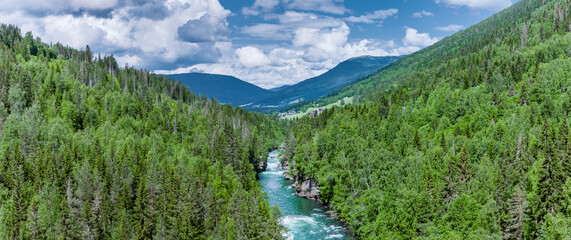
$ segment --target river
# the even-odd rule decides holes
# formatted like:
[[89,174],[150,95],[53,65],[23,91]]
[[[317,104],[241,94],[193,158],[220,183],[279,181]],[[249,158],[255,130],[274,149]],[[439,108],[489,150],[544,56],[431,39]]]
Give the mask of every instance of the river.
[[327,209],[321,204],[305,198],[300,197],[294,194],[295,190],[291,187],[292,181],[286,180],[283,176],[284,171],[281,167],[278,157],[278,153],[276,151],[269,153],[267,170],[259,174],[260,179],[259,182],[264,190],[268,195],[271,206],[277,204],[282,212],[281,222],[289,231],[283,235],[286,239],[299,240],[309,239],[313,240],[324,239],[352,239],[350,232],[346,229],[340,221],[332,218],[326,213]]

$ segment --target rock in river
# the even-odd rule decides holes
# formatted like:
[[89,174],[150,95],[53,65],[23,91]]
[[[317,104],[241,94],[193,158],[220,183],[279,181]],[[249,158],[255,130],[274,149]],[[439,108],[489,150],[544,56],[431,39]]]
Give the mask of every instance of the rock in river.
[[292,186],[296,189],[296,195],[310,199],[320,202],[321,202],[320,197],[320,189],[316,181],[310,178],[306,178],[302,180],[304,181],[299,181],[302,179],[298,179]]

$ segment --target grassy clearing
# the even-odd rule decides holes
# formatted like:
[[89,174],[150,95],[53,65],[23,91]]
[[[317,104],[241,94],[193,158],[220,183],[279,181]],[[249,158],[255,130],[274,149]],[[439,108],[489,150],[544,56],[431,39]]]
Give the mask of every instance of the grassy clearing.
[[303,116],[307,115],[311,112],[320,109],[318,108],[323,108],[327,109],[331,108],[335,106],[341,106],[351,104],[353,103],[353,97],[346,97],[333,103],[329,104],[325,106],[311,107],[304,111],[296,114],[288,115],[280,118],[283,119],[296,119]]

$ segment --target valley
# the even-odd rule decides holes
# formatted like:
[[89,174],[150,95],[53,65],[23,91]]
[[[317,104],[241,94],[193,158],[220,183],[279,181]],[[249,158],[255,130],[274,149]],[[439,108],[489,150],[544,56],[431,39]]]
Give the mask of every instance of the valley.
[[[0,20],[21,24],[0,24],[0,239],[499,239],[571,239],[571,0],[467,1],[258,1],[251,3],[210,0],[156,2],[63,2],[57,8],[13,2],[4,6],[20,16],[0,8]],[[53,19],[75,25],[74,31],[64,31],[67,25],[53,24]]]
[[300,109],[300,111],[292,110],[287,111],[289,112],[281,112],[277,115],[282,119],[294,119],[299,118],[305,116],[313,116],[317,115],[327,109],[330,109],[334,107],[342,107],[346,105],[349,105],[353,103],[353,97],[346,97],[327,105],[321,106],[315,106],[316,104],[309,103],[305,106],[299,107],[294,105],[287,109]]
[[327,213],[328,209],[321,204],[309,199],[303,198],[294,194],[295,190],[291,186],[293,181],[284,179],[284,170],[279,159],[279,152],[274,151],[269,154],[267,170],[260,174],[260,183],[264,192],[268,193],[269,201],[271,205],[276,205],[281,209],[282,215],[280,221],[287,229],[284,233],[284,238],[289,239],[351,239],[351,234],[340,221],[333,218]]
[[195,73],[166,75],[176,81],[179,81],[193,92],[217,99],[220,103],[226,103],[241,107],[247,110],[269,113],[283,109],[295,104],[304,104],[325,96],[338,89],[373,73],[393,62],[401,57],[381,57],[363,56],[350,59],[340,63],[334,68],[321,75],[305,80],[293,85],[283,86],[269,90],[265,90],[236,78],[222,75]]

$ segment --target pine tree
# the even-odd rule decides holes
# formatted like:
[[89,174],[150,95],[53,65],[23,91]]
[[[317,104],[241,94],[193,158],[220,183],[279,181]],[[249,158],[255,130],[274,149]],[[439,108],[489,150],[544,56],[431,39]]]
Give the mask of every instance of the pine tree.
[[[555,154],[556,137],[554,128],[549,123],[546,118],[542,131],[543,131],[542,147],[545,155],[539,178],[539,183],[537,195],[533,202],[534,218],[534,223],[537,229],[544,223],[545,217],[548,213],[553,213],[559,209],[560,199],[561,197],[558,193],[562,187],[562,182],[559,180],[562,173],[560,167],[558,166]],[[538,237],[538,232],[535,231],[534,235]]]
[[468,155],[466,146],[464,145],[461,152],[459,157],[457,169],[458,169],[457,174],[457,180],[461,183],[468,185],[470,184],[470,177],[471,173],[470,168],[471,163],[470,159]]
[[10,148],[11,147],[5,146],[3,150],[2,158],[0,160],[0,184],[4,186],[9,189],[10,188],[11,188],[14,182],[13,180],[14,176],[12,168],[13,170],[14,163],[12,163],[13,159],[11,155],[12,152]]
[[456,179],[457,175],[457,166],[454,158],[450,156],[448,164],[448,170],[445,176],[445,184],[446,184],[443,189],[443,197],[447,203],[453,202],[454,197],[455,199],[457,195],[456,191],[457,183]]
[[468,124],[466,125],[465,134],[467,138],[471,138],[471,133],[470,124]]
[[561,168],[561,173],[562,171],[560,182],[564,183],[567,177],[571,177],[571,143],[569,140],[569,128],[566,117],[564,117],[559,130],[558,141],[557,145],[558,149],[558,164]]
[[94,221],[94,217],[92,213],[91,204],[90,202],[84,202],[83,205],[80,221],[80,225],[82,232],[81,231],[82,239],[93,239],[94,235],[93,230],[91,227],[92,226]]
[[505,231],[504,235],[504,239],[523,239],[524,235],[524,229],[527,218],[526,212],[527,206],[526,196],[522,189],[518,185],[514,190],[512,197],[509,203],[508,215],[508,219],[507,221],[508,225]]
[[524,157],[525,159],[525,153],[523,144],[522,135],[523,134],[519,133],[515,148],[515,154],[512,165],[515,172],[519,177],[519,185],[523,187],[525,174],[525,162]]
[[107,191],[103,191],[100,195],[96,195],[94,201],[93,207],[92,209],[94,217],[95,217],[94,222],[95,229],[94,230],[96,239],[110,239],[110,233],[111,223],[110,225],[111,220],[110,218],[112,214],[113,210],[111,209],[112,205],[109,199]]
[[136,239],[151,239],[154,234],[154,229],[153,216],[151,216],[149,209],[150,208],[149,203],[148,196],[146,179],[141,179],[141,183],[139,183],[138,191],[137,191],[135,204],[132,215],[133,216],[134,226],[135,231],[138,231]]
[[117,211],[117,215],[115,219],[114,225],[111,233],[112,239],[134,239],[134,236],[132,236],[133,226],[130,224],[127,211],[125,209],[121,209]]
[[26,227],[26,237],[24,238],[31,239],[39,239],[40,236],[44,236],[45,234],[46,233],[42,233],[39,224],[40,218],[39,220],[38,205],[38,196],[33,196],[32,201],[28,207],[28,213]]
[[525,105],[529,104],[527,102],[527,83],[523,83],[521,86],[521,90],[519,96],[518,103],[521,105]]
[[61,209],[59,221],[56,228],[56,232],[59,238],[63,240],[71,240],[80,239],[78,227],[75,218],[71,212],[65,199],[61,202],[60,210]]
[[[19,238],[23,238],[23,235],[25,231],[25,225],[27,215],[26,212],[29,198],[27,184],[24,177],[24,173],[22,167],[18,167],[15,173],[14,184],[12,191],[12,199],[14,204],[14,208],[12,212],[12,221],[13,225],[11,230],[12,232],[12,236]],[[19,155],[16,152],[15,155]]]
[[421,150],[422,147],[420,138],[419,133],[419,132],[417,129],[415,132],[414,139],[414,143],[415,147],[419,150]]

